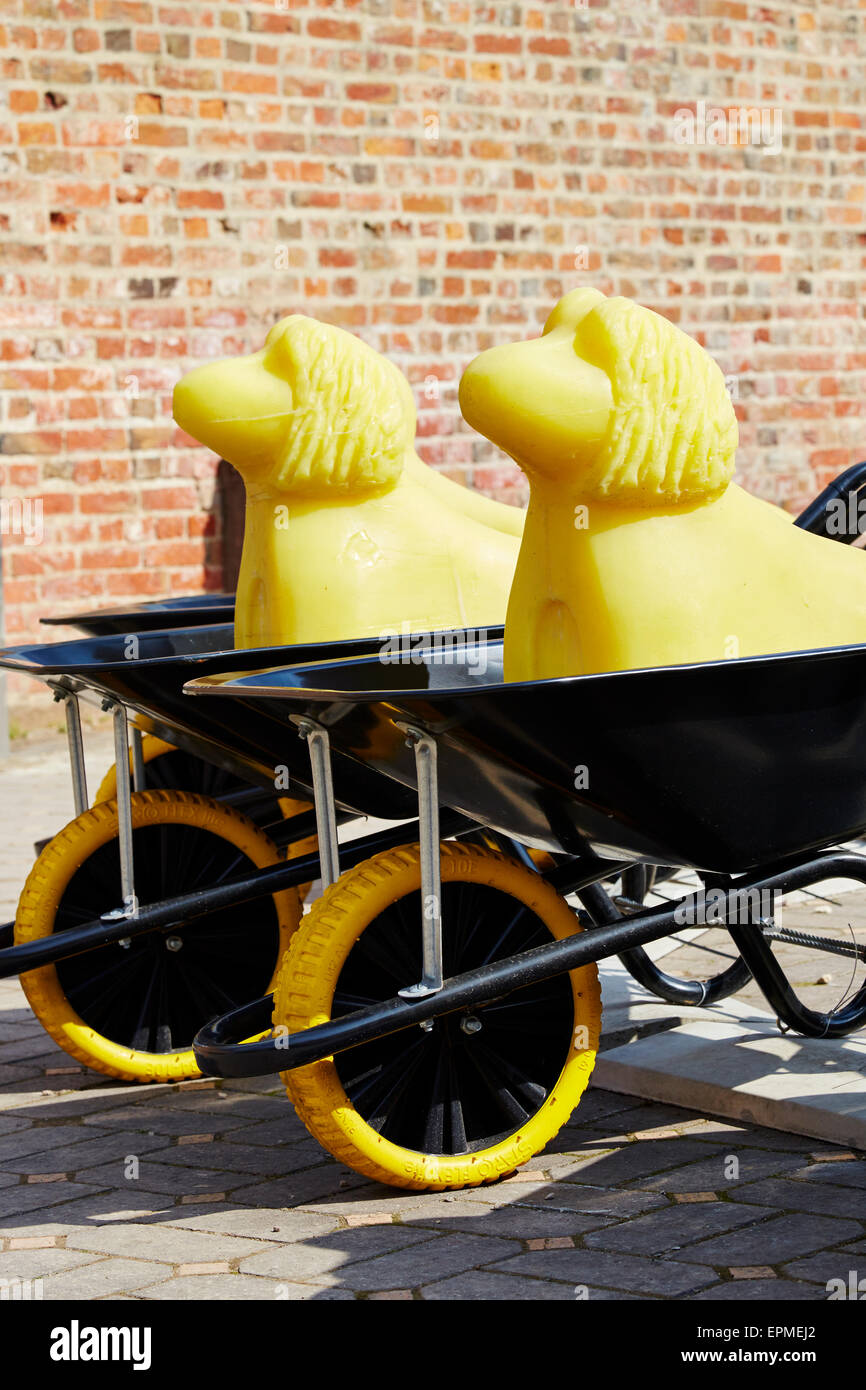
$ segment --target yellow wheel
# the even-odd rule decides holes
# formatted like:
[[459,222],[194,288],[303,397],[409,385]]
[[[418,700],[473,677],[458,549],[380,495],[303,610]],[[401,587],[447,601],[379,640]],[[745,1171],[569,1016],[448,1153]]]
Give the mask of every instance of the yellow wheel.
[[[171,1081],[200,1075],[190,1046],[197,1030],[209,1019],[269,991],[279,961],[300,919],[300,901],[293,889],[130,939],[126,946],[116,942],[21,975],[22,986],[37,1017],[59,1046],[92,1069],[124,1080]],[[133,848],[136,890],[142,906],[215,885],[227,877],[276,864],[280,857],[266,834],[240,813],[201,795],[165,790],[132,794]],[[121,903],[117,805],[113,800],[94,806],[61,830],[42,851],[25,884],[16,915],[15,944],[33,941],[93,920]]]
[[[144,734],[142,738],[142,755],[145,766],[163,757],[169,758],[187,757],[172,745],[152,735]],[[93,805],[115,799],[117,793],[117,773],[116,764],[112,764],[105,774],[97,790]],[[175,787],[179,785],[176,780],[168,781],[155,769],[151,769],[152,777],[148,779],[148,785],[157,788],[168,786]],[[187,786],[183,789],[201,791],[207,794],[213,794],[212,790],[198,787],[198,778],[194,785]],[[132,774],[132,751],[130,748],[129,759],[129,769]],[[163,764],[163,771],[167,772],[170,764]]]
[[[404,1188],[441,1190],[492,1181],[527,1161],[550,1141],[573,1111],[588,1082],[597,1050],[601,1007],[597,971],[593,965],[436,1020],[431,1030],[413,1029],[376,1040],[282,1075],[290,1098],[311,1134],[339,1160],[369,1178]],[[305,917],[282,964],[275,992],[273,1022],[295,1032],[391,997],[421,977],[420,855],[416,845],[378,854],[342,876]],[[487,849],[446,842],[441,848],[444,963],[446,978],[580,930],[567,902],[534,872]]]
[[[249,785],[234,775],[152,735],[144,734],[142,738],[142,756],[147,769],[147,786],[148,790],[175,789],[198,793],[218,799]],[[259,823],[267,825],[280,817],[289,820],[312,809],[309,802],[276,795],[260,816],[251,816]],[[94,805],[115,799],[117,792],[116,764],[112,764],[104,776],[96,794]],[[317,837],[313,835],[289,843],[285,856],[290,859],[315,852],[318,847]],[[302,902],[305,898],[312,884],[306,883],[297,888]],[[130,748],[130,774],[132,770],[132,752]]]

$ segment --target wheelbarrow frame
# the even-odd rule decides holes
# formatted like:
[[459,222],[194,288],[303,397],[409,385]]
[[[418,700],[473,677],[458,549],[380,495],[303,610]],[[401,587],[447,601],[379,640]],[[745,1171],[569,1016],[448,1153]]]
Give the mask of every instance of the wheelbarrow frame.
[[[421,918],[423,975],[420,982],[408,982],[393,998],[297,1033],[281,1033],[250,1044],[241,1040],[271,1028],[273,998],[269,994],[217,1019],[200,1030],[192,1045],[200,1071],[209,1076],[251,1077],[288,1071],[459,1010],[500,999],[512,992],[614,955],[641,963],[648,978],[652,964],[641,949],[666,936],[700,907],[701,890],[674,903],[625,916],[601,884],[629,867],[589,853],[567,857],[543,878],[561,894],[575,893],[584,911],[576,914],[583,932],[445,980],[442,971],[439,860],[440,826],[435,739],[423,728],[398,722],[414,751],[418,789],[422,903],[436,903],[436,911]],[[733,921],[724,922],[742,960],[723,973],[728,994],[752,974],[782,1024],[809,1037],[841,1037],[866,1024],[866,982],[843,1009],[830,1015],[810,1009],[798,999],[770,947],[765,931],[774,929],[773,918],[755,917],[741,924],[739,905],[794,891],[833,877],[866,883],[866,855],[829,851],[762,866],[740,875],[713,875],[737,907]],[[315,786],[317,821],[336,842],[335,809],[327,778],[320,773]],[[329,731],[303,713],[292,717],[292,721],[318,730],[318,758],[328,757]],[[705,1005],[723,996],[720,983],[715,993],[690,1002]],[[864,948],[853,948],[860,959],[866,958]]]

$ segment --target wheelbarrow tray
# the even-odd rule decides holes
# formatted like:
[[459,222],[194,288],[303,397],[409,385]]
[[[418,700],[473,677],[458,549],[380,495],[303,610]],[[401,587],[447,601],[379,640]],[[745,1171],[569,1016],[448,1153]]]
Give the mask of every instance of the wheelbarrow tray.
[[71,626],[88,635],[131,634],[168,627],[175,620],[179,626],[189,627],[195,624],[230,624],[234,621],[235,598],[231,593],[186,596],[165,600],[153,601],[127,607],[97,609],[86,613],[69,614],[59,617],[44,617],[40,619],[41,624],[51,626]]
[[267,708],[277,717],[306,712],[328,727],[332,748],[409,787],[416,787],[415,762],[401,724],[410,723],[436,735],[440,802],[531,846],[574,855],[587,851],[618,860],[629,858],[733,874],[798,856],[857,837],[866,826],[866,645],[511,684],[502,682],[502,641],[453,649],[447,662],[426,651],[405,664],[384,667],[376,655],[196,680],[187,690],[193,694],[222,694]]
[[[306,663],[329,656],[366,654],[381,647],[381,639],[361,639],[330,643],[234,650],[232,625],[215,625],[76,639],[68,642],[0,649],[0,668],[31,676],[53,686],[123,703],[144,730],[245,779],[273,790],[276,765],[287,767],[290,787],[309,793],[310,767],[306,749],[296,730],[281,719],[278,726],[266,712],[243,701],[193,702],[183,697],[183,685],[192,678],[227,671],[242,671],[292,660]],[[341,809],[388,819],[411,818],[417,813],[415,797],[408,789],[349,756],[340,756],[334,764],[335,793]],[[127,657],[130,635],[135,637],[137,657]]]

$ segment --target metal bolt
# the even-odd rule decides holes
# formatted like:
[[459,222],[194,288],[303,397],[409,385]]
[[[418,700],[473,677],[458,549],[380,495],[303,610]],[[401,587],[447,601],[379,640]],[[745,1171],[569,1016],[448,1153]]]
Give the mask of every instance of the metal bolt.
[[474,1034],[481,1030],[483,1024],[476,1017],[469,1015],[462,1018],[460,1024],[461,1030],[466,1034]]
[[120,939],[118,943],[121,948],[126,949],[130,949],[131,945],[131,940],[128,938]]
[[175,952],[180,950],[183,944],[182,939],[178,936],[170,936],[166,938],[166,948],[171,951]]
[[428,1019],[420,1022],[419,1026],[423,1031],[428,1032],[432,1031],[434,1026],[434,1020]]

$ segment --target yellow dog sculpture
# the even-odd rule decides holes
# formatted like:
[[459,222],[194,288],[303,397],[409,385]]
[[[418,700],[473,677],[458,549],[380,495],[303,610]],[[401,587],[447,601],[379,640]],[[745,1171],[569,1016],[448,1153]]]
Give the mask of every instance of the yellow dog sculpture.
[[698,344],[663,318],[625,299],[583,288],[563,297],[547,320],[541,339],[489,349],[471,362],[460,383],[460,405],[466,421],[513,457],[530,478],[531,498],[505,625],[505,676],[511,681],[712,660],[866,642],[866,555],[796,528],[784,512],[731,483],[738,437],[736,420],[720,369]]
[[415,412],[410,385],[395,367],[353,335],[299,314],[278,321],[259,352],[202,366],[185,375],[174,391],[174,417],[184,430],[231,462],[242,474],[246,487],[246,527],[236,602],[235,639],[238,647],[327,641],[413,631],[475,627],[503,622],[525,514],[454,484],[423,464],[414,450]]

